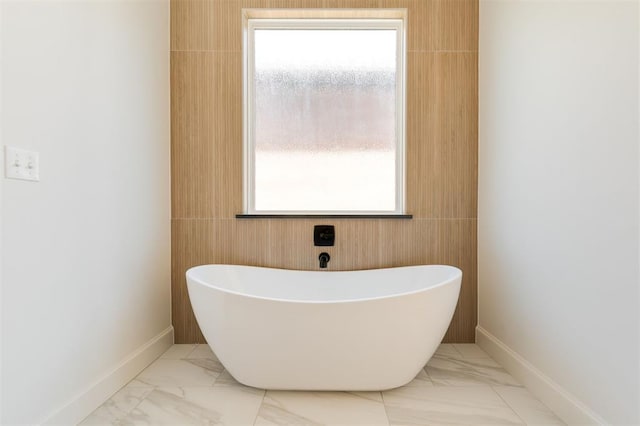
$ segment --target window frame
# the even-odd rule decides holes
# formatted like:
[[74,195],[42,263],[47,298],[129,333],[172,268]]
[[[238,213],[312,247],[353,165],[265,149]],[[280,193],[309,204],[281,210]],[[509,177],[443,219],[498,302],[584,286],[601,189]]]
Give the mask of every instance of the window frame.
[[[406,125],[406,9],[342,9],[338,10],[318,9],[243,9],[243,214],[253,216],[360,216],[392,216],[405,217],[406,171],[405,145]],[[254,50],[255,44],[254,35],[256,29],[293,30],[318,29],[334,30],[365,29],[392,29],[396,31],[396,99],[395,120],[396,148],[395,175],[395,210],[355,210],[255,210],[255,108],[254,85],[255,57]]]

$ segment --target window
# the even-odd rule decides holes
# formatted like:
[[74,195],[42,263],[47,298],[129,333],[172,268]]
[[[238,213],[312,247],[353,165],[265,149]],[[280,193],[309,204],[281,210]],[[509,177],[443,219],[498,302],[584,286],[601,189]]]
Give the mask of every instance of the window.
[[291,17],[292,11],[262,10],[245,10],[245,155],[245,214],[404,214],[404,12],[397,10],[368,10],[372,16],[355,18],[349,16],[362,16],[363,11],[308,10],[296,12],[305,16]]

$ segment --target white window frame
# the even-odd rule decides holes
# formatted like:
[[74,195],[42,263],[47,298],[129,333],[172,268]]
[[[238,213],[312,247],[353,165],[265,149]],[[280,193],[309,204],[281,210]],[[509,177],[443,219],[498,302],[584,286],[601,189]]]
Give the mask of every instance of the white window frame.
[[[405,215],[405,188],[406,184],[405,171],[406,167],[405,148],[406,119],[405,114],[406,56],[406,9],[243,9],[243,155],[244,159],[243,176],[243,212],[248,215],[352,215],[356,216],[371,215]],[[306,210],[255,210],[255,151],[254,147],[255,133],[255,100],[253,83],[255,67],[254,60],[254,34],[255,29],[334,29],[338,30],[353,29],[392,29],[396,30],[396,169],[395,184],[396,190],[395,209],[380,211],[359,210],[345,211],[322,210],[318,211]]]

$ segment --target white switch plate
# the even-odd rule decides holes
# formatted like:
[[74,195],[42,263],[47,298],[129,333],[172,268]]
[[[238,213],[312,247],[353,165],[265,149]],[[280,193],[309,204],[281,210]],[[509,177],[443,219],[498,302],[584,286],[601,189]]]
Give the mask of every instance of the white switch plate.
[[39,181],[39,156],[38,152],[24,150],[9,146],[5,146],[5,172],[6,178],[34,181]]

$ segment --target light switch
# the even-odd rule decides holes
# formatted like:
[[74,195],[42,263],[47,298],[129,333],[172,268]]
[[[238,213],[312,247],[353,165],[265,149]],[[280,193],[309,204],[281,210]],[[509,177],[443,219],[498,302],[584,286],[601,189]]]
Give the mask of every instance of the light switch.
[[5,174],[6,178],[34,181],[39,181],[39,156],[38,152],[24,150],[9,146],[5,146]]

